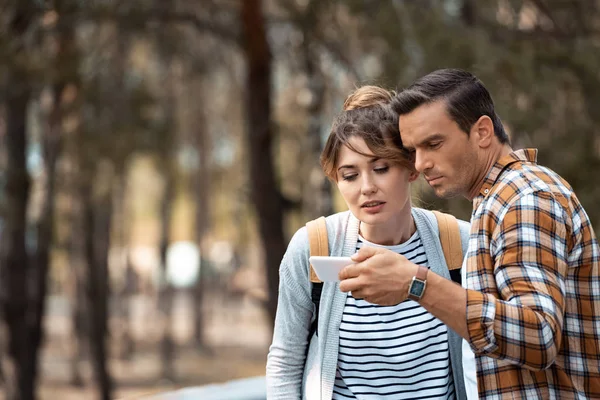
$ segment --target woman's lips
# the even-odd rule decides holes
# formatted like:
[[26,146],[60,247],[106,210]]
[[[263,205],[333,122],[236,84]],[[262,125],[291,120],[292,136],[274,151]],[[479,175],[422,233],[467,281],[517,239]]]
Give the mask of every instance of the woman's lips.
[[361,205],[361,209],[368,213],[377,213],[381,211],[385,204],[385,202],[379,201],[375,201],[371,202],[367,202],[362,204],[364,205]]

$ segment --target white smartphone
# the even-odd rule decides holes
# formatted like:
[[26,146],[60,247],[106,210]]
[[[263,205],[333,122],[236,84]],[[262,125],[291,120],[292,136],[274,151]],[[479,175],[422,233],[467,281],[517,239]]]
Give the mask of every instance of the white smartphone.
[[319,279],[324,282],[339,281],[339,272],[346,266],[354,263],[350,257],[315,256],[312,256],[308,258],[311,265],[312,265]]

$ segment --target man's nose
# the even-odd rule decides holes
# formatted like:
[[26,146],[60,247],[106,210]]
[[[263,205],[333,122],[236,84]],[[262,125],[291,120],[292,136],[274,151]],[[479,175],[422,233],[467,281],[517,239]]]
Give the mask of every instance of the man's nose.
[[431,168],[432,166],[431,160],[427,156],[423,154],[423,152],[416,151],[415,154],[415,169],[420,172],[422,173]]

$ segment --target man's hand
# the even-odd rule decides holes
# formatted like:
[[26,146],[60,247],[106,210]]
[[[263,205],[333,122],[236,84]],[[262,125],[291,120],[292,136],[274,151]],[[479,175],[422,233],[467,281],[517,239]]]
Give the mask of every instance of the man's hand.
[[417,271],[418,267],[403,256],[390,250],[373,247],[363,247],[352,258],[357,264],[347,266],[339,273],[340,283],[340,290],[344,292],[352,292],[353,298],[361,298],[371,303],[386,306],[399,304],[407,298],[409,285]]

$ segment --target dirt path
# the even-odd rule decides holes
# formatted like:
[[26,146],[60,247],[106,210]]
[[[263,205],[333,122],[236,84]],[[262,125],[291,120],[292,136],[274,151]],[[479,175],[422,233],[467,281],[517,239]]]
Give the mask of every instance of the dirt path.
[[[157,378],[160,374],[160,360],[156,354],[138,355],[128,362],[112,361],[111,369],[117,381],[117,389],[115,393],[115,399],[133,399],[137,397],[186,387],[218,382],[223,382],[233,379],[255,376],[264,375],[265,361],[265,355],[251,352],[243,348],[225,348],[215,349],[215,354],[211,355],[203,354],[193,349],[180,349],[175,365],[177,382],[169,382]],[[39,392],[41,400],[52,400],[56,399],[65,400],[95,399],[95,390],[90,382],[85,388],[76,388],[69,385],[65,379],[44,379]],[[89,371],[85,371],[86,379],[89,383]]]
[[[226,308],[218,300],[206,307],[206,339],[211,352],[203,352],[191,345],[192,329],[192,318],[191,299],[183,295],[176,300],[176,311],[173,318],[173,335],[178,345],[174,364],[176,382],[161,380],[161,362],[158,353],[160,334],[153,299],[136,298],[132,307],[131,326],[136,342],[136,348],[131,360],[120,360],[113,356],[110,362],[110,369],[116,385],[115,399],[133,399],[141,396],[180,388],[220,382],[241,378],[264,375],[266,356],[270,338],[270,329],[263,311],[250,301],[230,302]],[[71,367],[69,360],[72,343],[69,307],[64,298],[53,298],[49,301],[48,316],[45,322],[47,338],[42,354],[41,370],[42,376],[38,390],[40,400],[76,400],[97,398],[89,362],[84,360],[77,366],[86,385],[82,389],[70,385]],[[112,320],[111,325],[111,352],[118,355],[118,328],[122,322]]]

